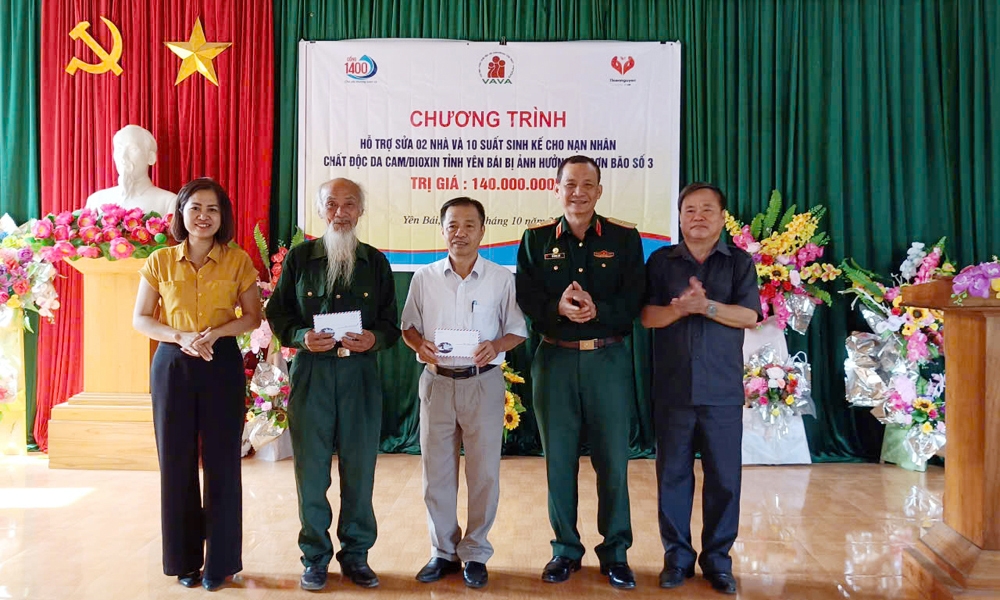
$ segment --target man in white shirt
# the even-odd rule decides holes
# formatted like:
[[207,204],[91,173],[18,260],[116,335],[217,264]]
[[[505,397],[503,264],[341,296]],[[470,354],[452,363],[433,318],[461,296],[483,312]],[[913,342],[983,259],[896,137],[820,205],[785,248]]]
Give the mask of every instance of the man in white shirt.
[[[420,582],[432,582],[463,569],[465,585],[475,588],[483,587],[489,579],[485,564],[494,551],[486,537],[495,519],[499,496],[499,477],[505,396],[505,385],[501,367],[506,352],[520,344],[527,335],[526,323],[516,300],[513,273],[479,255],[478,249],[485,232],[485,211],[481,203],[465,196],[448,200],[441,208],[442,233],[448,249],[448,257],[419,269],[414,275],[403,311],[401,327],[404,342],[417,353],[417,360],[427,365],[419,380],[421,445],[424,495],[432,546],[432,558],[416,577]],[[440,356],[434,340],[437,330],[478,330],[480,342],[470,357]],[[468,522],[464,538],[457,519],[459,452],[464,445],[468,494]]]

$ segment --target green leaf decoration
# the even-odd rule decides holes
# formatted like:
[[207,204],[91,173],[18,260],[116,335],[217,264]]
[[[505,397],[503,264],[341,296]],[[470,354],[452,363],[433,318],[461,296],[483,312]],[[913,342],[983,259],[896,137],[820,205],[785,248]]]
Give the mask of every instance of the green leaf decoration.
[[764,216],[763,214],[757,214],[753,219],[751,223],[751,234],[755,240],[761,240],[761,232]]
[[804,284],[803,287],[808,293],[827,305],[832,305],[832,297],[827,291],[814,284]]
[[845,259],[839,267],[847,278],[853,283],[861,287],[868,293],[873,296],[882,296],[884,292],[878,287],[877,283],[878,277],[873,273],[862,268],[852,259]]
[[772,233],[782,207],[782,196],[778,190],[773,190],[764,216],[763,225],[762,236],[766,238]]
[[302,228],[296,227],[295,231],[292,238],[289,248],[293,248],[299,244],[305,241],[305,236]]
[[266,270],[270,270],[269,250],[267,242],[263,234],[260,229],[260,224],[259,222],[254,226],[253,235],[254,239],[263,264]]
[[826,207],[822,205],[817,205],[809,211],[818,224],[821,221],[825,215],[827,211]]
[[796,206],[792,205],[786,210],[779,223],[777,229],[779,231],[784,231],[796,214]]

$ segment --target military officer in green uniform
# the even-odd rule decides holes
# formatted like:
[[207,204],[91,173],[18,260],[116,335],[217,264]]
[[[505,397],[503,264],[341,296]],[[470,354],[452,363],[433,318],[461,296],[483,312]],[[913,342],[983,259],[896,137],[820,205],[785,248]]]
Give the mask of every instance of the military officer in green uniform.
[[548,582],[565,582],[578,569],[584,552],[577,526],[579,447],[582,435],[587,439],[598,484],[598,529],[604,539],[595,549],[603,572],[615,588],[634,588],[635,578],[627,563],[626,553],[632,542],[627,475],[630,406],[635,396],[631,350],[625,342],[641,309],[644,297],[644,263],[640,237],[634,225],[597,215],[594,208],[602,192],[599,166],[588,156],[573,156],[564,160],[558,169],[556,193],[564,208],[564,216],[525,231],[519,248],[516,279],[517,301],[542,339],[532,362],[534,406],[546,461],[550,522],[554,530],[553,557],[543,570],[542,579]]
[[[305,569],[299,583],[304,590],[319,590],[325,586],[333,549],[329,531],[333,514],[326,494],[331,484],[332,454],[337,443],[341,502],[337,533],[342,548],[336,553],[343,575],[359,586],[378,586],[378,579],[367,563],[368,552],[376,540],[376,523],[372,502],[373,486],[382,415],[382,395],[376,365],[376,352],[391,347],[400,336],[393,278],[388,261],[380,251],[357,240],[354,229],[365,208],[363,191],[348,179],[335,179],[320,186],[316,207],[329,225],[323,237],[298,244],[285,258],[282,274],[266,309],[267,318],[282,344],[300,349],[291,366],[291,392],[288,412],[301,526],[298,540]],[[333,334],[314,331],[313,315],[360,310],[363,331],[335,339]]]

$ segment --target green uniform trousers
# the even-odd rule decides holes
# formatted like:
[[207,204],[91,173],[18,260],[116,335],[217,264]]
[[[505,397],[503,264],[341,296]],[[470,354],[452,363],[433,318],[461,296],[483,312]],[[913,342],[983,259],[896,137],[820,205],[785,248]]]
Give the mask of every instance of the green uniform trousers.
[[547,471],[549,518],[556,537],[552,542],[553,555],[579,560],[585,553],[577,526],[579,454],[581,433],[585,432],[591,452],[591,460],[597,476],[598,500],[598,530],[605,540],[594,549],[602,565],[626,561],[626,553],[632,542],[627,474],[629,451],[629,407],[634,397],[633,369],[630,349],[624,342],[589,351],[564,348],[541,342],[532,361],[534,405]]
[[332,521],[332,512],[327,493],[331,485],[332,456],[336,445],[339,452],[338,464],[341,502],[337,530],[341,548],[336,557],[342,565],[363,561],[376,540],[377,528],[372,502],[375,468],[380,436],[382,394],[374,355],[358,354],[343,358],[300,351],[291,365],[291,390],[288,413],[301,525],[299,545],[303,553],[302,562],[305,566],[328,565],[333,557],[333,548],[329,531]]

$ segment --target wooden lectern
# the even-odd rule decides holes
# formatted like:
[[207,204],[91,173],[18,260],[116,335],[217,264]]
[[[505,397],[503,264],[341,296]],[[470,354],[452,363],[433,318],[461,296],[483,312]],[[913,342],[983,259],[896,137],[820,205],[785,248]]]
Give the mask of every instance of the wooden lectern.
[[140,278],[138,271],[145,263],[145,259],[111,260],[101,258],[66,261],[83,275],[83,391],[53,408],[49,428],[49,463],[52,468],[158,470],[149,386],[150,362],[155,343],[132,328],[132,316]]
[[930,599],[985,598],[1000,599],[1000,299],[967,298],[960,307],[951,300],[951,279],[942,279],[925,284],[903,287],[903,304],[910,306],[944,310],[945,319],[947,457],[945,472],[944,521],[931,528],[906,554],[904,573]]

